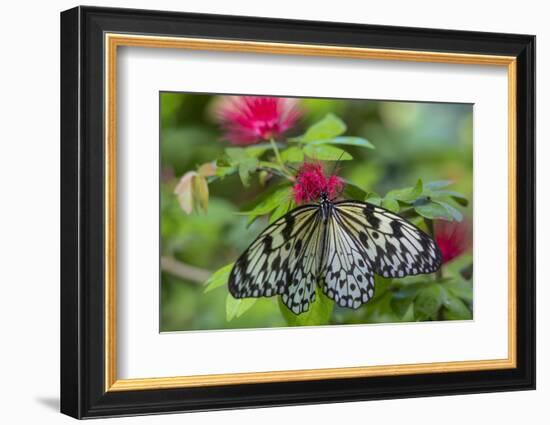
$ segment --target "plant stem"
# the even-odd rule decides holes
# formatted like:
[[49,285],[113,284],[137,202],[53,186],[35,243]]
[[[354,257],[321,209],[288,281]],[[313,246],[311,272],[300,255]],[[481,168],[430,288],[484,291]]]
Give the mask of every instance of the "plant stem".
[[424,218],[428,231],[429,234],[433,239],[434,235],[434,226],[433,221],[432,219]]
[[272,167],[260,166],[255,170],[260,171],[265,171],[269,173],[273,174],[277,176],[282,177],[292,182],[296,181],[293,177],[286,174],[279,170]]
[[193,284],[203,285],[207,280],[211,276],[212,272],[193,266],[183,263],[172,257],[161,256],[161,268],[162,270]]
[[271,137],[270,142],[271,146],[275,154],[277,161],[281,167],[282,171],[286,174],[288,173],[280,155],[279,151],[274,139],[272,138]]
[[[434,223],[432,219],[430,219],[424,218],[429,234],[434,240],[435,241],[434,227]],[[443,275],[442,271],[442,267],[440,267],[436,272],[435,277],[438,281],[442,279]]]
[[443,276],[442,267],[440,267],[436,272],[436,280],[442,280]]

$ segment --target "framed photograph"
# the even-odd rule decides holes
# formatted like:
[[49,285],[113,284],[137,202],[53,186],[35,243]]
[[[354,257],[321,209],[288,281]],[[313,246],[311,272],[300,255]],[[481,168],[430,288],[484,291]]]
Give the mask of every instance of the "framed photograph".
[[61,412],[79,418],[535,389],[535,36],[87,7],[78,7],[61,13],[61,189],[62,193],[61,366]]

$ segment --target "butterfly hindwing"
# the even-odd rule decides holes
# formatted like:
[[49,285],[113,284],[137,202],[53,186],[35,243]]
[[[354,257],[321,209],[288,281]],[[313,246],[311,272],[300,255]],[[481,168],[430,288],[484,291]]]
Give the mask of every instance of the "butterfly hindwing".
[[355,309],[367,302],[374,296],[374,273],[372,265],[368,260],[362,244],[353,237],[341,223],[341,219],[337,210],[333,208],[333,212],[327,221],[326,243],[323,256],[323,264],[320,279],[322,286],[323,292],[341,306]]
[[307,205],[293,210],[273,223],[265,229],[239,258],[235,263],[229,278],[229,291],[235,298],[256,297],[265,297],[280,295],[284,303],[296,314],[307,311],[315,298],[316,272],[318,268],[320,245],[320,218],[318,205]]

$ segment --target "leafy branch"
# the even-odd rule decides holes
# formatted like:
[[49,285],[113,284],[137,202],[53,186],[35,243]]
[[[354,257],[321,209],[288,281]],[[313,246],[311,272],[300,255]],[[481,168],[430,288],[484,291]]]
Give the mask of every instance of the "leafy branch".
[[160,262],[161,270],[171,274],[183,280],[197,284],[201,286],[207,284],[205,283],[212,273],[210,271],[197,267],[186,264],[172,257],[161,256]]

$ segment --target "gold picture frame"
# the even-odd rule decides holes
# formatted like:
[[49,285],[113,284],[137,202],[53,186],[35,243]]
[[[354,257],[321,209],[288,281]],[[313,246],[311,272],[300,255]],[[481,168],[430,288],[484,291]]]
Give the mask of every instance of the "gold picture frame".
[[[535,187],[534,183],[535,143],[535,37],[530,35],[487,33],[212,15],[86,7],[77,7],[61,13],[61,259],[61,412],[77,418],[81,418],[343,401],[527,389],[535,388]],[[327,57],[361,61],[380,60],[406,64],[416,62],[498,67],[507,71],[508,180],[495,183],[507,187],[508,253],[505,260],[508,274],[507,291],[507,357],[494,359],[294,370],[163,377],[121,378],[117,373],[117,344],[118,338],[117,317],[117,161],[117,88],[120,84],[117,63],[120,50],[128,47],[274,55]]]

